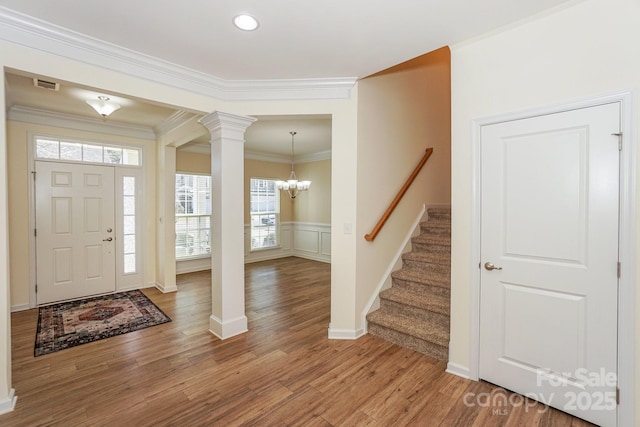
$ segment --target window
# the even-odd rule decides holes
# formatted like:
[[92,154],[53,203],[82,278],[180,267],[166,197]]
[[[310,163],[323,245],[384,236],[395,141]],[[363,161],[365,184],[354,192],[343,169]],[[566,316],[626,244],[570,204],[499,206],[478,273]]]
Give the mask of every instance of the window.
[[129,274],[136,273],[136,214],[135,210],[136,200],[136,177],[132,176],[124,176],[122,179],[123,192],[122,190],[123,204],[123,237],[124,245],[123,256],[124,260],[123,267],[123,274]]
[[250,183],[250,205],[251,227],[251,250],[275,247],[279,246],[279,221],[280,205],[279,192],[276,186],[276,180],[268,179],[251,178]]
[[176,174],[175,200],[176,232],[176,260],[201,256],[210,254],[211,181],[211,176],[184,174]]
[[140,166],[141,162],[140,149],[135,148],[108,146],[97,143],[67,141],[38,137],[36,140],[36,159],[45,159],[83,162],[133,166]]

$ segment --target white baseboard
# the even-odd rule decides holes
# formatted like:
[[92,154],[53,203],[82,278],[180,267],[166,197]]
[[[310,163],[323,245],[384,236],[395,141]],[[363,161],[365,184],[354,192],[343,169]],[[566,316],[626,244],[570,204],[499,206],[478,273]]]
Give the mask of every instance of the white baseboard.
[[264,250],[266,251],[253,252],[249,255],[245,255],[245,259],[244,263],[247,264],[277,259],[289,257],[294,256],[293,252],[289,251],[290,252],[276,251],[272,251]]
[[312,260],[327,263],[331,263],[331,259],[330,255],[318,254],[312,254],[306,253],[299,251],[295,251],[294,253],[289,256],[294,256],[300,258]]
[[347,340],[354,340],[359,338],[365,335],[366,331],[363,329],[352,330],[344,329],[336,329],[329,327],[328,332],[328,339]]
[[448,362],[446,372],[466,379],[470,379],[470,373],[469,368],[453,362]]
[[169,287],[165,287],[164,285],[157,282],[155,282],[152,286],[158,289],[160,292],[165,293],[175,292],[179,290],[178,289],[176,285],[174,285]]
[[16,403],[17,399],[14,388],[10,389],[9,396],[3,399],[0,399],[0,414],[2,414],[10,412],[14,410]]
[[211,257],[210,257],[178,261],[176,263],[176,274],[182,274],[195,272],[199,271],[210,270],[211,268]]
[[248,331],[248,320],[246,316],[243,316],[224,322],[212,314],[210,317],[210,332],[222,340],[244,333]]
[[21,304],[19,305],[11,306],[11,312],[17,312],[27,310],[31,308],[29,304]]

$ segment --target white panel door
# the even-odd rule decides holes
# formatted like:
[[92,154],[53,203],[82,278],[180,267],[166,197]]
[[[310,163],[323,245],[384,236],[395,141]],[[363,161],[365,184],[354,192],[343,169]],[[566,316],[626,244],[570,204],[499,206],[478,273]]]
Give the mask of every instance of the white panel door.
[[114,169],[111,167],[36,161],[36,191],[37,303],[42,304],[115,291],[114,177]]
[[480,378],[544,402],[559,409],[603,426],[616,426],[617,344],[619,165],[618,137],[620,118],[619,103],[604,105],[496,124],[483,127],[481,137],[481,241]]

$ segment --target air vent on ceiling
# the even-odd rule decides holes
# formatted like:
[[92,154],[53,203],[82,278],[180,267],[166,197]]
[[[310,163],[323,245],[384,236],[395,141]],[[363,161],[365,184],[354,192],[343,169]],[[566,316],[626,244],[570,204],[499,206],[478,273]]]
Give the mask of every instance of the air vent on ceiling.
[[59,83],[57,83],[40,79],[34,78],[33,81],[34,86],[45,89],[56,91],[58,91],[60,86]]

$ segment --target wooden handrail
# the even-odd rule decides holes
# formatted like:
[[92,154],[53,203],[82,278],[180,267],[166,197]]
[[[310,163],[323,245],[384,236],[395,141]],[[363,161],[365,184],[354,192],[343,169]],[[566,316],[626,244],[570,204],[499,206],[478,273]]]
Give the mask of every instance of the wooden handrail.
[[425,153],[421,160],[393,200],[376,225],[370,233],[364,236],[365,240],[370,242],[373,241],[388,219],[394,210],[421,170],[422,168],[429,158],[433,151],[433,148],[427,148]]

